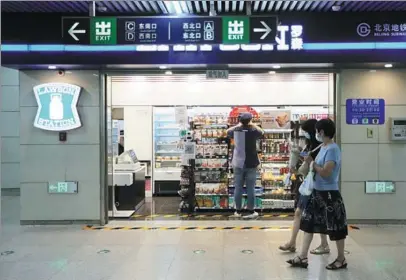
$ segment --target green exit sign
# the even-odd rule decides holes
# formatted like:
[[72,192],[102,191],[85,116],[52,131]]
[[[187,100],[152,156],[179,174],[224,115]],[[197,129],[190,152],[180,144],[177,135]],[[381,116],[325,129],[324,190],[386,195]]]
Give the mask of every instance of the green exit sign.
[[396,192],[395,183],[392,181],[366,181],[365,186],[365,193],[368,194],[392,194]]
[[78,193],[78,182],[70,181],[68,182],[48,182],[48,193],[51,194],[74,194]]

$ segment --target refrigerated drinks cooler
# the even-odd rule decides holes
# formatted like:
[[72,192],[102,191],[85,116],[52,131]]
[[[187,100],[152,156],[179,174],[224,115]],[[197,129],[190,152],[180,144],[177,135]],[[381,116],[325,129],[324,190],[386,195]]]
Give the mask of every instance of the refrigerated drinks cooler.
[[180,190],[181,156],[182,151],[178,148],[180,139],[180,127],[176,122],[175,111],[175,107],[153,107],[153,137],[154,141],[153,150],[154,155],[153,158],[153,193],[157,195],[166,195],[177,194],[177,191]]

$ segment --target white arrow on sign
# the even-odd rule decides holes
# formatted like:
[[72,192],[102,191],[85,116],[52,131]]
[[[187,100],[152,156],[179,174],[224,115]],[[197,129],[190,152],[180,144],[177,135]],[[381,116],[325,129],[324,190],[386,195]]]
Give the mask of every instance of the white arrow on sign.
[[74,34],[85,34],[86,32],[86,30],[75,30],[75,29],[79,24],[79,22],[77,22],[72,25],[72,26],[68,31],[68,32],[72,37],[74,40],[79,41],[79,38]]
[[264,28],[254,28],[254,32],[257,33],[261,32],[265,33],[259,38],[262,40],[266,38],[270,33],[272,30],[264,21],[260,21]]

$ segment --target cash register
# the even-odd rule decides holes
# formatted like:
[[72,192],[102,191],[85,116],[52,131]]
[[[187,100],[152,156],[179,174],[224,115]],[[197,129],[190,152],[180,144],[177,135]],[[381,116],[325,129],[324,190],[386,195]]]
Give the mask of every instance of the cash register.
[[136,154],[133,150],[129,150],[114,158],[113,165],[113,174],[109,174],[110,178],[109,195],[109,217],[116,218],[128,218],[145,203],[145,170],[146,166],[138,161]]

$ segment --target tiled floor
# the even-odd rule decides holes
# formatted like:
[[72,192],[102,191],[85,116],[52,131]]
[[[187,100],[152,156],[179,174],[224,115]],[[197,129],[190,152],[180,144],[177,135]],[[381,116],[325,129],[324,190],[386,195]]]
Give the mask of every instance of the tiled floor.
[[[328,261],[334,258],[334,249],[330,257],[311,256],[310,260],[311,264],[308,270],[291,269],[285,262],[291,255],[278,252],[277,248],[289,235],[289,230],[249,231],[83,231],[80,226],[23,227],[18,226],[19,198],[2,197],[2,226],[0,240],[0,252],[13,251],[14,253],[0,256],[0,280],[7,280],[161,280],[181,280],[185,279],[224,280],[302,280],[306,279],[325,280],[406,280],[406,226],[360,226],[360,230],[352,230],[347,242],[349,270],[336,272],[328,272],[324,268]],[[164,226],[225,226],[251,226],[290,225],[285,221],[119,221],[115,221],[111,225]],[[242,250],[252,250],[252,254],[242,254]],[[205,250],[200,255],[193,252],[197,250]]]

